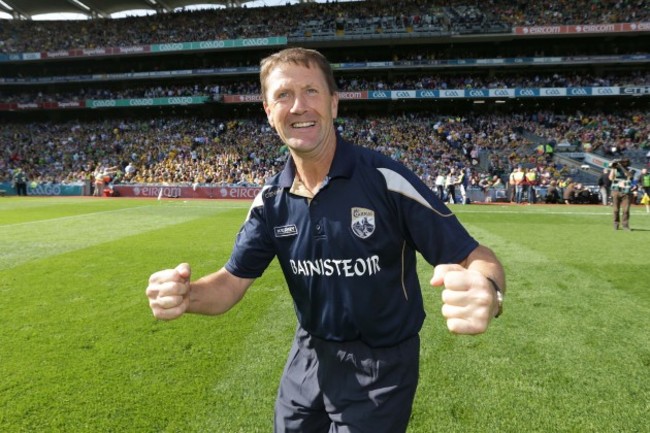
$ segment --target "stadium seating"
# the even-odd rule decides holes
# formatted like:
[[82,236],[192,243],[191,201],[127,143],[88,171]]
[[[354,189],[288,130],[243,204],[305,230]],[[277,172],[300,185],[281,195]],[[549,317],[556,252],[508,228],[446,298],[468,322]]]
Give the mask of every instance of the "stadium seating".
[[[260,113],[256,64],[272,47],[206,50],[188,54],[172,51],[158,55],[67,56],[75,50],[237,39],[277,36],[287,37],[287,43],[318,47],[333,61],[341,92],[401,91],[414,92],[381,100],[366,99],[364,104],[343,99],[340,123],[342,134],[405,162],[432,185],[436,173],[453,167],[466,167],[487,185],[495,174],[504,179],[515,164],[536,165],[544,174],[544,182],[573,175],[586,183],[595,181],[592,170],[576,170],[574,164],[535,153],[536,145],[550,143],[558,154],[566,142],[573,151],[563,154],[583,165],[584,154],[610,158],[611,149],[631,159],[637,167],[644,165],[649,144],[648,97],[643,91],[650,84],[649,56],[644,44],[647,32],[632,36],[606,33],[568,39],[562,36],[517,39],[516,28],[553,25],[648,22],[650,13],[641,6],[576,1],[570,5],[547,2],[531,5],[497,0],[484,7],[454,0],[437,7],[430,2],[404,0],[387,4],[355,3],[304,4],[257,10],[238,9],[178,13],[139,18],[57,23],[13,21],[0,25],[0,118],[2,122],[0,182],[9,180],[14,167],[23,166],[33,181],[50,183],[88,181],[97,165],[135,166],[135,173],[121,173],[118,182],[202,182],[214,184],[258,184],[281,165],[284,155]],[[526,89],[632,89],[639,96],[571,97],[560,95],[531,98],[511,96],[503,100],[468,97],[418,99],[418,91]],[[145,107],[121,106],[115,101],[148,100],[164,97],[166,106]],[[60,53],[56,59],[17,61],[8,56],[27,53]],[[110,109],[84,109],[87,100],[109,101]],[[231,103],[241,95],[251,103]]]

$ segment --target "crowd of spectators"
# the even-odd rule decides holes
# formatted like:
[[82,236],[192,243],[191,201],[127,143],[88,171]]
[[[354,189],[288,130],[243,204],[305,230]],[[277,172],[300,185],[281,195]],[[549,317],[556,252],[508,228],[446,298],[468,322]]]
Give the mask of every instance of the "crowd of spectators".
[[361,76],[350,78],[345,77],[339,78],[338,83],[340,88],[347,91],[356,90],[370,90],[383,89],[390,90],[413,89],[483,89],[516,88],[565,87],[600,87],[634,85],[633,86],[650,84],[650,72],[638,71],[626,73],[619,72],[597,76],[590,74],[552,72],[544,73],[540,72],[532,74],[528,73],[524,74],[509,71],[502,73],[497,72],[493,74],[463,73],[428,75],[424,74],[416,76],[397,76],[385,81],[366,78]]
[[[520,25],[583,24],[650,21],[650,10],[645,0],[613,0],[543,1],[533,4],[521,1],[491,0],[478,5],[462,0],[431,1],[421,0],[401,0],[393,2],[333,2],[262,8],[182,12],[116,20],[99,19],[71,22],[3,21],[0,30],[0,52],[56,51],[77,48],[114,47],[205,40],[236,39],[282,35],[298,38],[322,35],[338,36],[366,32],[503,32]],[[6,123],[0,131],[0,181],[9,181],[15,168],[22,168],[32,182],[90,182],[104,171],[111,171],[111,182],[235,185],[260,185],[284,164],[286,151],[264,119],[213,119],[162,116],[148,120],[64,121],[36,123]],[[466,173],[467,185],[485,189],[503,186],[509,172],[516,166],[534,167],[540,174],[540,186],[564,182],[572,173],[535,148],[540,143],[549,143],[553,147],[565,144],[580,150],[616,157],[646,152],[650,145],[650,122],[646,112],[556,114],[548,111],[528,114],[488,114],[460,116],[445,116],[420,113],[373,117],[349,116],[336,120],[340,134],[366,146],[372,147],[406,164],[434,189],[438,178],[453,171]],[[498,69],[488,74],[471,72],[411,75],[391,73],[388,79],[343,73],[337,78],[341,91],[469,88],[649,86],[650,74],[645,70],[623,73],[594,72],[500,73]],[[183,96],[207,96],[214,99],[227,94],[259,94],[257,78],[233,80],[216,76],[188,84],[125,85],[118,89],[91,83],[77,91],[70,86],[57,89],[55,93],[27,91],[21,86],[3,86],[0,102],[66,102],[87,99],[114,99]],[[451,58],[451,52],[428,52],[404,52],[388,61]]]
[[637,163],[644,163],[643,158],[650,148],[650,114],[646,111],[634,111],[624,115],[599,113],[589,114],[579,112],[569,115],[554,115],[543,114],[537,123],[541,126],[535,129],[534,133],[543,138],[545,142],[555,144],[564,143],[578,150],[595,153],[612,158],[619,158],[626,157]]
[[260,8],[236,8],[196,11],[186,11],[120,19],[95,19],[84,21],[35,22],[23,20],[4,20],[0,29],[0,52],[12,53],[68,50],[78,48],[119,47],[178,42],[250,38],[274,36],[305,37],[315,36],[315,31],[324,35],[338,36],[342,34],[395,32],[400,33],[419,32],[495,32],[508,33],[511,26],[565,24],[589,24],[631,22],[646,22],[650,20],[650,9],[646,0],[595,0],[557,1],[545,0],[533,3],[521,0],[490,0],[479,5],[465,0],[447,0],[440,2],[421,0],[401,0],[388,2],[342,2],[312,3]]
[[[388,79],[366,76],[340,76],[336,79],[340,91],[389,90],[448,89],[487,89],[510,88],[567,87],[650,86],[650,71],[633,71],[626,73],[613,73],[596,76],[589,74],[550,72],[546,73],[526,74],[507,73],[490,75],[467,73],[428,75],[394,75]],[[208,84],[155,84],[132,86],[119,89],[84,87],[77,90],[61,91],[51,94],[32,91],[25,91],[23,87],[15,88],[5,87],[0,93],[0,103],[31,103],[80,101],[87,99],[114,99],[192,96],[206,96],[212,99],[220,96],[236,94],[251,95],[260,93],[259,80],[252,78],[248,80],[220,81]]]
[[[149,120],[115,120],[5,124],[0,134],[0,181],[10,181],[14,169],[21,168],[32,182],[42,183],[53,182],[70,183],[90,180],[99,167],[118,167],[114,182],[231,185],[261,185],[266,178],[283,166],[287,152],[264,119],[223,120],[182,117],[161,117]],[[337,120],[337,127],[341,135],[363,145],[376,149],[407,165],[434,189],[436,176],[452,169],[469,169],[470,185],[486,188],[497,182],[501,183],[512,168],[521,165],[536,167],[541,174],[542,186],[570,175],[568,168],[556,165],[547,153],[536,152],[534,137],[555,144],[569,136],[581,142],[602,140],[618,145],[617,155],[623,156],[632,149],[650,149],[650,123],[646,113],[627,112],[616,115],[605,114],[560,116],[547,112],[529,114],[449,116],[415,113],[381,117],[359,116],[342,117]]]
[[650,15],[649,3],[644,0],[596,0],[558,1],[546,0],[532,3],[524,0],[517,0],[513,1],[496,1],[490,2],[490,7],[500,19],[514,26],[531,26],[588,24],[643,22],[647,21]]

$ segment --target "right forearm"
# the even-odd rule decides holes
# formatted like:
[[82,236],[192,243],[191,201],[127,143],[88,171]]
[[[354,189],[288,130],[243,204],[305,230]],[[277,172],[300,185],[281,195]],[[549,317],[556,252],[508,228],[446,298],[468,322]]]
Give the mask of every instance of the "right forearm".
[[216,315],[224,313],[230,309],[238,302],[242,299],[247,289],[252,283],[254,279],[245,279],[236,277],[223,268],[212,274],[203,277],[191,283],[189,292],[190,302],[187,311],[189,313],[209,315]]

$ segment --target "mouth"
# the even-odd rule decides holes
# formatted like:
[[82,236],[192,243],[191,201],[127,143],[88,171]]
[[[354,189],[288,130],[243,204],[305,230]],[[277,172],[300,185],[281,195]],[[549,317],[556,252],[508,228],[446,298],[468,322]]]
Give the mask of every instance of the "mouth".
[[317,123],[315,122],[297,122],[291,124],[292,128],[297,129],[299,129],[308,128],[313,126]]

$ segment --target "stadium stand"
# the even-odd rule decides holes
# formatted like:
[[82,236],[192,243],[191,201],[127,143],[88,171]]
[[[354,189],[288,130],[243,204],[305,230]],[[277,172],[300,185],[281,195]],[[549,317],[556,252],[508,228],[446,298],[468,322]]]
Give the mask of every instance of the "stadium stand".
[[552,181],[562,184],[569,178],[589,189],[609,158],[630,157],[636,169],[646,166],[650,142],[648,102],[650,94],[649,9],[645,1],[555,2],[492,1],[484,5],[458,0],[444,1],[404,0],[397,2],[335,2],[274,7],[174,13],[116,20],[98,19],[80,22],[4,21],[0,27],[0,149],[0,182],[10,183],[13,168],[22,167],[33,184],[83,183],[88,194],[102,167],[118,167],[109,183],[152,183],[256,186],[282,165],[285,157],[281,145],[264,120],[258,93],[257,64],[263,56],[288,44],[318,48],[333,62],[343,102],[337,124],[342,134],[408,164],[434,189],[436,177],[453,167],[466,170],[473,201],[505,199],[509,173],[519,165],[539,170],[541,192]]

